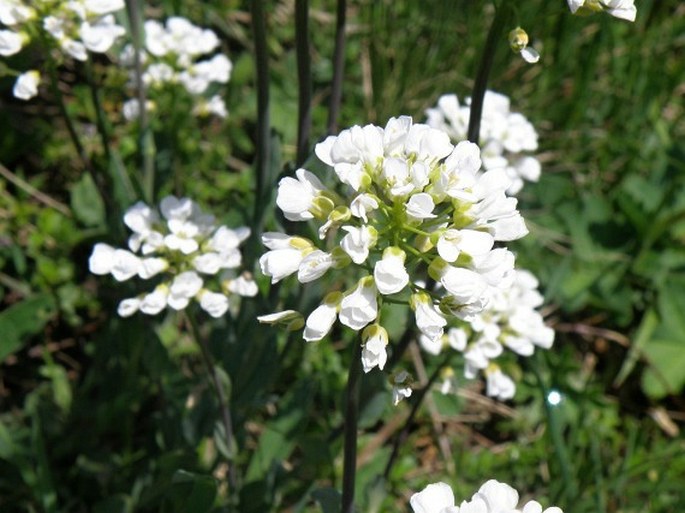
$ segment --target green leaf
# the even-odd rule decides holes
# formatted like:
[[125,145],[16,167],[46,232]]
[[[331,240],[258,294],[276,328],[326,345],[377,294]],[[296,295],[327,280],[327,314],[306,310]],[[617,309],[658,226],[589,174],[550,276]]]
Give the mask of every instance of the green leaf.
[[209,511],[213,506],[217,491],[216,481],[211,476],[192,473],[184,470],[179,470],[174,473],[170,489],[170,501],[172,505],[172,510],[179,513],[185,513],[189,512],[198,513],[203,513]]
[[105,206],[91,177],[89,174],[84,174],[80,180],[74,184],[71,190],[70,201],[72,209],[76,218],[86,226],[99,226],[105,223]]
[[27,337],[34,335],[40,332],[56,311],[56,304],[51,295],[46,293],[31,297],[12,306],[0,314],[0,349],[0,362],[4,361],[6,357],[21,349]]
[[660,398],[666,395],[678,393],[685,384],[685,374],[683,370],[685,366],[685,319],[683,315],[685,308],[685,280],[681,277],[669,280],[667,286],[662,289],[658,300],[661,322],[655,329],[652,337],[644,347],[644,354],[650,365],[643,376],[642,384],[645,392],[653,398]]

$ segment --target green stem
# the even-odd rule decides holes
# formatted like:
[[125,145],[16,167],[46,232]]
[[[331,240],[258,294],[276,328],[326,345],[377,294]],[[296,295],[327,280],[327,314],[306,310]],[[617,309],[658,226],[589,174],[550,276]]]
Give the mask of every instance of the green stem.
[[413,233],[427,237],[431,237],[429,233],[414,227],[410,225],[404,224],[403,223],[402,228],[402,229]]
[[[234,439],[231,414],[228,399],[221,384],[207,341],[201,335],[195,319],[191,313],[186,311],[186,317],[191,336],[200,348],[202,357],[209,377],[212,384],[218,400],[222,423],[224,428],[225,443],[228,450],[232,451]],[[234,491],[236,488],[236,477],[233,462],[229,460],[228,465],[228,477],[230,486]]]
[[329,109],[329,114],[327,126],[329,135],[337,132],[337,124],[342,96],[342,86],[344,71],[345,35],[346,13],[346,0],[338,0],[337,5],[335,44],[333,63],[334,68]]
[[542,359],[536,355],[535,360],[528,366],[536,377],[542,396],[548,423],[549,431],[555,454],[561,469],[562,478],[564,483],[564,493],[566,498],[571,500],[577,496],[577,487],[571,471],[573,467],[564,439],[562,429],[561,420],[559,416],[558,406],[552,405],[547,399],[548,389],[537,366],[541,364]]
[[96,124],[100,135],[105,156],[108,164],[111,162],[111,153],[109,139],[109,126],[106,115],[103,108],[100,92],[95,81],[92,61],[89,55],[85,63],[86,76],[96,114]]
[[[48,69],[51,80],[51,91],[57,99],[60,111],[67,128],[72,143],[85,169],[92,174],[92,167],[90,159],[85,150],[81,142],[77,132],[72,118],[68,111],[64,97],[59,86],[59,79],[56,64],[52,58],[49,58],[47,62]],[[94,180],[96,184],[99,183]]]
[[439,376],[441,370],[446,366],[453,355],[453,353],[448,349],[440,363],[433,372],[425,386],[420,390],[416,396],[409,414],[405,422],[402,430],[394,440],[391,454],[385,468],[383,476],[387,480],[399,453],[399,447],[405,441],[418,410],[428,392]]
[[256,69],[257,110],[256,158],[255,162],[256,196],[253,227],[253,235],[257,235],[261,230],[267,193],[268,167],[271,156],[270,139],[268,53],[266,37],[266,16],[263,0],[252,0],[251,5],[251,13]]
[[354,349],[349,369],[346,398],[344,432],[344,450],[342,500],[341,513],[354,513],[354,502],[356,467],[357,439],[360,382],[362,373],[361,358],[362,345],[357,340],[354,344]]
[[301,166],[307,158],[309,153],[309,142],[311,126],[311,99],[312,93],[311,70],[311,63],[308,32],[308,0],[295,0],[296,46],[298,77],[298,128],[297,143],[296,166]]
[[149,122],[146,106],[147,100],[145,86],[142,77],[143,73],[141,55],[141,49],[143,45],[142,20],[142,13],[138,0],[126,0],[127,10],[131,28],[134,51],[134,70],[136,93],[140,112],[138,120],[139,126],[139,149],[141,156],[143,177],[142,181],[145,200],[150,204],[154,203],[155,172],[154,165],[155,150],[153,137]]
[[488,77],[493,63],[498,41],[502,35],[505,25],[510,13],[511,8],[508,0],[504,0],[496,10],[495,17],[490,28],[479,66],[471,97],[471,105],[468,130],[468,140],[473,143],[479,144],[479,137],[484,97],[487,86]]

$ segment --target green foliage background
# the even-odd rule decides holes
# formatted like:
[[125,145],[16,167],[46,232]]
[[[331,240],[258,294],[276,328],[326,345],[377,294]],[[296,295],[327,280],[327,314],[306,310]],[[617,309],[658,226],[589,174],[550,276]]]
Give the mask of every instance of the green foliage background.
[[[539,276],[557,338],[553,349],[510,366],[520,383],[515,401],[503,406],[482,397],[480,383],[465,382],[458,396],[429,395],[409,433],[387,482],[379,478],[408,411],[406,403],[393,409],[383,377],[374,372],[364,377],[358,494],[359,511],[408,511],[408,497],[428,483],[443,480],[453,485],[459,501],[492,476],[567,512],[669,512],[685,508],[685,442],[683,438],[685,367],[685,88],[685,6],[677,0],[637,0],[638,18],[634,25],[605,16],[571,17],[564,0],[516,2],[518,20],[542,55],[541,63],[530,67],[501,44],[489,87],[512,97],[512,109],[524,113],[539,131],[543,174],[538,184],[526,185],[519,202],[532,234],[515,245],[519,264]],[[11,78],[0,79],[0,164],[0,511],[71,512],[336,511],[342,466],[342,398],[354,334],[341,329],[316,345],[256,324],[254,316],[286,306],[311,311],[329,283],[301,288],[289,280],[276,289],[257,273],[261,295],[243,304],[238,316],[202,323],[232,402],[236,447],[223,445],[218,411],[197,349],[177,316],[116,318],[116,303],[136,287],[88,275],[87,258],[95,241],[124,245],[123,211],[141,195],[137,129],[118,115],[125,74],[97,58],[94,69],[109,126],[106,152],[95,127],[96,113],[81,65],[60,68],[61,85],[96,175],[90,176],[74,152],[50,90],[26,105],[11,98]],[[489,2],[432,0],[427,2],[361,0],[350,3],[341,127],[372,122],[383,125],[390,116],[410,113],[416,121],[446,91],[468,97],[493,10]],[[235,67],[225,97],[230,114],[226,122],[194,120],[186,98],[163,97],[153,118],[157,199],[168,193],[189,195],[232,227],[253,222],[256,97],[249,1],[149,1],[145,14],[159,19],[176,13],[217,31]],[[297,105],[293,1],[267,2],[273,159],[270,169],[271,205],[264,205],[266,228],[278,228],[283,222],[272,209],[276,180],[294,169]],[[314,97],[312,134],[324,136],[332,67],[335,4],[312,0],[310,15]],[[404,360],[429,372],[438,363],[411,351]],[[43,59],[37,51],[9,60],[20,70]],[[239,487],[227,485],[227,461],[240,470]],[[398,310],[390,335],[401,336],[407,319]],[[556,407],[544,400],[552,388],[563,394]],[[262,249],[254,242],[245,249],[252,264]],[[107,195],[100,196],[96,181],[108,183]]]

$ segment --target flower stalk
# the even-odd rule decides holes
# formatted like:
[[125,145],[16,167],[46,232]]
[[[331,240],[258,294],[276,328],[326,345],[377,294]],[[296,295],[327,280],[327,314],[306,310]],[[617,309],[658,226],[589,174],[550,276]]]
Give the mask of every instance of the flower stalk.
[[329,135],[337,132],[337,126],[342,94],[342,85],[344,73],[345,32],[346,16],[346,0],[338,0],[337,5],[335,44],[333,60],[333,76],[331,88],[331,95],[329,107],[329,114],[327,127]]
[[296,0],[295,9],[297,66],[298,72],[298,129],[296,163],[298,167],[304,163],[309,153],[309,143],[311,127],[311,98],[312,94],[311,71],[311,62],[309,44],[308,19],[309,4],[308,0]]
[[[221,384],[209,347],[205,338],[201,336],[196,320],[190,312],[186,311],[185,315],[191,336],[200,348],[202,357],[207,370],[208,375],[214,389],[219,405],[221,420],[224,430],[226,448],[233,454],[234,438],[231,413],[228,399]],[[236,488],[236,477],[233,463],[229,458],[228,467],[228,480],[232,490]]]
[[142,158],[143,180],[142,184],[145,200],[150,203],[154,203],[155,172],[154,165],[154,156],[155,152],[152,132],[150,128],[147,109],[145,107],[147,103],[145,86],[143,82],[142,49],[144,38],[142,31],[142,13],[138,0],[127,0],[127,9],[132,35],[134,54],[133,52],[134,79],[139,110],[138,120],[139,124],[139,148]]
[[254,232],[259,233],[263,217],[269,164],[271,154],[270,133],[268,52],[266,38],[266,15],[263,0],[253,0],[251,4],[251,12],[256,68],[257,110],[256,158],[255,162],[256,192],[254,216]]
[[501,4],[496,10],[495,16],[489,31],[474,85],[471,97],[471,108],[468,129],[468,141],[478,144],[479,142],[480,125],[483,108],[483,103],[489,75],[491,70],[497,48],[497,44],[503,33],[510,14],[510,8],[509,3],[505,0]]

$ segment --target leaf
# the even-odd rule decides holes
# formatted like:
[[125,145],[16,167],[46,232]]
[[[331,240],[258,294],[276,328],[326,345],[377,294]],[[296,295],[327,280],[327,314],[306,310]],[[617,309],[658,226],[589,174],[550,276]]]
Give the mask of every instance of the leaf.
[[619,373],[614,381],[614,386],[618,387],[621,385],[633,369],[641,354],[645,345],[653,335],[654,331],[658,324],[658,318],[656,313],[652,308],[645,313],[642,319],[631,344],[631,347]]
[[184,470],[179,470],[174,473],[170,488],[171,502],[173,510],[179,513],[185,513],[189,512],[198,513],[203,513],[209,511],[213,506],[217,491],[216,481],[211,476],[192,473]]
[[659,295],[659,311],[661,322],[655,329],[652,338],[644,345],[644,354],[650,365],[643,376],[642,387],[648,395],[654,398],[660,398],[666,395],[678,393],[685,384],[685,374],[683,370],[685,366],[685,319],[682,314],[685,310],[685,279],[680,277],[670,279]]
[[321,507],[323,513],[339,513],[341,506],[341,493],[336,489],[328,487],[324,488],[320,488],[312,491],[311,496]]
[[685,385],[685,374],[683,370],[685,363],[685,353],[682,340],[674,340],[651,340],[644,351],[648,354],[650,366],[645,372],[642,381],[642,386],[646,394],[653,398],[658,399],[670,394],[675,394]]
[[77,219],[85,225],[90,227],[104,225],[105,217],[105,206],[93,181],[89,174],[84,174],[80,180],[74,184],[71,190],[70,199],[72,210]]
[[4,361],[6,357],[21,349],[27,337],[34,335],[40,332],[56,311],[56,304],[51,295],[45,293],[28,298],[12,306],[0,314],[0,332],[2,336],[0,340],[0,362]]

